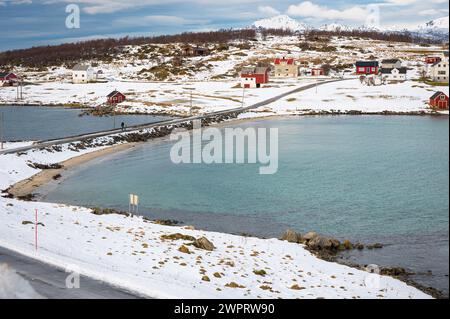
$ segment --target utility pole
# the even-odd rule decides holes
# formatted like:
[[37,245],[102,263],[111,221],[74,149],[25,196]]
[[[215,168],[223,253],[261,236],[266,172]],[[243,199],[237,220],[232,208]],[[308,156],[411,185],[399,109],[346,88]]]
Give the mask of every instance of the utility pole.
[[245,93],[245,85],[243,88],[242,101],[241,106],[243,109],[244,105]]
[[4,117],[3,112],[0,112],[0,150],[3,150],[4,148],[3,135],[4,121]]
[[114,103],[113,105],[113,129],[117,128],[116,127],[116,111]]
[[190,95],[190,115],[194,114],[193,113],[193,95],[191,90]]
[[18,80],[16,85],[16,100],[18,101],[23,100],[23,82],[20,80]]

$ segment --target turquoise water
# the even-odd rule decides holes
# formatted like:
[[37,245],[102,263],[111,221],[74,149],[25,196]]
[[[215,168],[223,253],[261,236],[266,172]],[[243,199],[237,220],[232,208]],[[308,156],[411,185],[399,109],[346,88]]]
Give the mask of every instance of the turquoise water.
[[[172,218],[207,229],[237,233],[245,232],[262,236],[278,236],[288,227],[304,232],[312,230],[325,234],[366,242],[381,241],[391,247],[370,255],[358,256],[359,260],[377,261],[370,258],[375,256],[390,265],[406,264],[414,270],[422,271],[433,270],[435,277],[418,279],[448,291],[449,151],[449,117],[387,117],[379,116],[343,117],[311,117],[277,120],[260,120],[238,125],[242,127],[279,128],[279,169],[277,174],[270,176],[258,174],[259,165],[237,165],[171,164],[169,153],[172,142],[164,140],[150,142],[131,150],[85,164],[76,169],[57,184],[47,186],[45,200],[57,202],[128,209],[128,193],[140,194],[141,202],[140,213],[157,218]],[[416,243],[404,248],[407,241]]]
[[[59,138],[86,133],[111,129],[114,129],[114,118],[111,116],[100,117],[94,116],[78,116],[84,111],[77,109],[72,109],[56,107],[34,106],[0,106],[0,113],[2,113],[4,118],[4,125],[3,132],[5,141],[39,140]],[[128,126],[159,121],[168,118],[164,117],[147,115],[119,115],[115,119],[117,129],[123,121]]]

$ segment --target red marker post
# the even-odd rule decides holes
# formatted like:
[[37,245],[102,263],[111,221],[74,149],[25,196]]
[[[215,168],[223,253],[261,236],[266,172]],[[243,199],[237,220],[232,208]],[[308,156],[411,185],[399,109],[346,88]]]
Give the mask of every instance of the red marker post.
[[38,211],[36,208],[35,213],[35,251],[39,250],[38,249]]

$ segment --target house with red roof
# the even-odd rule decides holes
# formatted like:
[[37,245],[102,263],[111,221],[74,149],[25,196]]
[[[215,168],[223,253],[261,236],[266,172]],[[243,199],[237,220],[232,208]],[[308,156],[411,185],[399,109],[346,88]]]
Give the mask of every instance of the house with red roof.
[[9,86],[15,84],[13,83],[18,81],[18,76],[13,73],[4,72],[0,72],[0,87],[3,86]]
[[274,63],[275,65],[274,76],[277,77],[297,77],[299,74],[299,69],[295,62],[295,58],[288,58],[282,57],[284,58],[279,58],[275,59]]

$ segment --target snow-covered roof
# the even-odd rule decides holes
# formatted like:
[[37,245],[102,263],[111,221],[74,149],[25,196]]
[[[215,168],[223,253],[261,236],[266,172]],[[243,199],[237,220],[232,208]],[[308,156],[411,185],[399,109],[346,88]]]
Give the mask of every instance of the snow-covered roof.
[[91,66],[82,64],[77,64],[77,66],[76,64],[72,70],[75,71],[87,71],[91,68],[89,67]]
[[397,69],[398,70],[400,74],[407,74],[407,68],[382,68],[381,71],[382,74],[391,74],[394,69]]

